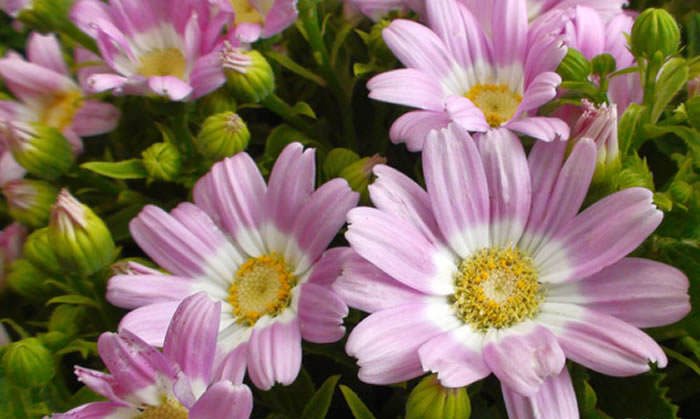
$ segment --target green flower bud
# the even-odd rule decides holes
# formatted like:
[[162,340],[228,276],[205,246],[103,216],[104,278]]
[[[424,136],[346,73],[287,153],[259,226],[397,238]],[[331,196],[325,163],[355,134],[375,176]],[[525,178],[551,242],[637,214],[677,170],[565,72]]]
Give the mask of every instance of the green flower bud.
[[616,60],[612,55],[605,53],[606,54],[601,54],[594,57],[591,62],[592,70],[593,73],[600,76],[605,76],[615,71],[616,69]]
[[142,153],[142,161],[150,177],[157,180],[172,181],[179,175],[182,167],[182,158],[180,153],[176,146],[168,142],[154,143]]
[[212,160],[217,161],[245,150],[250,140],[250,133],[244,121],[235,112],[225,112],[208,117],[204,122],[195,142],[195,146],[202,155]]
[[52,355],[47,348],[43,346],[40,340],[36,338],[27,338],[20,341],[12,343],[8,345],[2,358],[2,362],[3,368],[9,380],[14,386],[34,388],[47,385],[55,375],[55,364]]
[[680,30],[676,21],[668,12],[662,9],[654,8],[649,8],[642,12],[636,20],[632,28],[630,41],[632,53],[637,57],[652,58],[657,51],[661,51],[665,57],[677,54],[680,43]]
[[25,259],[19,259],[12,264],[7,278],[8,285],[14,292],[31,301],[43,301],[50,295],[51,289],[46,283],[49,278],[46,272],[37,267]]
[[80,324],[84,324],[86,313],[85,307],[69,304],[63,304],[57,306],[52,313],[49,320],[48,329],[53,332],[60,332],[68,336],[76,336],[81,330]]
[[227,78],[227,84],[236,98],[244,102],[251,102],[256,103],[261,101],[274,91],[275,86],[274,75],[272,68],[265,58],[257,50],[247,50],[240,48],[233,47],[230,43],[225,43],[220,53],[221,63]]
[[561,76],[563,81],[587,81],[592,71],[592,67],[590,63],[581,52],[573,48],[568,48],[567,54],[561,62],[556,71]]
[[26,239],[23,250],[24,257],[35,266],[49,273],[57,273],[61,271],[60,263],[55,253],[51,244],[47,227],[33,231]]
[[436,375],[429,375],[421,380],[410,394],[406,406],[406,419],[416,419],[420,418],[431,419],[469,419],[471,412],[470,400],[465,387],[459,388],[445,388],[440,385]]
[[112,262],[115,255],[115,246],[110,232],[104,222],[87,206],[82,204],[64,188],[59,195],[52,209],[48,230],[49,237],[60,262],[65,269],[83,275],[90,275],[107,266]]
[[22,166],[30,173],[49,180],[55,179],[65,173],[73,165],[74,157],[70,143],[57,129],[37,123],[15,123],[11,124],[6,123],[2,129],[7,139],[14,158]]
[[2,186],[2,191],[7,201],[9,215],[16,220],[31,227],[40,227],[46,225],[49,215],[51,206],[55,200],[58,193],[57,189],[45,182],[37,180],[21,179],[8,182]]
[[340,172],[346,167],[355,162],[360,160],[360,156],[352,150],[345,148],[333,148],[327,155],[323,163],[323,173],[328,178],[332,178],[340,176]]
[[347,180],[351,188],[355,191],[360,193],[363,200],[367,201],[369,197],[368,194],[368,187],[372,174],[373,167],[378,164],[382,164],[386,163],[386,159],[378,155],[375,155],[371,157],[366,157],[356,161],[347,166],[340,172],[339,176]]

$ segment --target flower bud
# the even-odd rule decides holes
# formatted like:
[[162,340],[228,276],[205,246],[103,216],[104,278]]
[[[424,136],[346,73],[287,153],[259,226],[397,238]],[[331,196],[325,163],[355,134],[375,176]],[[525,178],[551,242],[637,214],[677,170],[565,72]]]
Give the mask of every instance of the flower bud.
[[244,121],[235,112],[225,112],[208,117],[204,122],[195,142],[195,145],[201,154],[212,160],[217,161],[235,154],[246,149],[250,139],[250,133]]
[[26,259],[18,259],[10,266],[10,270],[7,277],[7,281],[8,285],[14,292],[31,301],[42,301],[49,296],[51,290],[45,282],[50,279],[45,272],[34,265]]
[[665,10],[656,8],[648,8],[638,16],[632,28],[630,41],[632,53],[637,57],[652,58],[657,51],[661,51],[666,58],[677,53],[680,43],[680,31],[677,23],[673,17]]
[[556,71],[561,76],[563,81],[586,81],[591,73],[592,72],[592,68],[591,64],[580,51],[573,48],[568,48],[567,54],[561,62]]
[[471,413],[470,399],[467,393],[466,387],[456,388],[446,388],[441,386],[436,375],[432,374],[422,379],[409,395],[406,407],[406,419],[430,418],[441,419],[457,419],[468,418]]
[[687,86],[688,93],[688,97],[691,98],[700,96],[700,75],[697,76],[689,80]]
[[55,375],[55,364],[52,355],[47,348],[43,346],[40,340],[32,337],[21,340],[8,345],[2,358],[3,369],[9,380],[14,386],[31,388],[40,387],[47,385]]
[[60,262],[64,268],[82,275],[90,275],[107,266],[112,262],[115,254],[115,246],[110,232],[105,224],[91,209],[74,198],[65,188],[60,193],[52,210],[48,230],[49,237]]
[[37,180],[21,179],[17,179],[9,182],[2,186],[2,191],[7,201],[8,207],[8,211],[11,217],[24,224],[33,227],[40,227],[46,225],[49,215],[51,206],[55,200],[58,193],[57,189],[45,182]]
[[63,174],[72,166],[74,159],[72,148],[69,142],[57,129],[37,123],[29,123],[16,122],[3,124],[2,130],[8,140],[9,146],[16,161],[30,173],[49,180],[55,179]]
[[274,91],[275,84],[273,71],[270,65],[264,57],[257,50],[247,50],[238,47],[234,47],[226,41],[220,53],[221,63],[227,78],[227,84],[236,98],[244,102],[251,102],[256,103],[261,101]]
[[585,138],[590,138],[595,142],[598,152],[597,165],[593,182],[604,182],[609,180],[608,176],[618,172],[621,166],[618,143],[618,125],[617,108],[615,104],[609,106],[604,104],[597,106],[584,99],[583,103],[584,111],[572,130],[572,138],[576,139]]
[[0,289],[4,287],[6,277],[12,262],[20,257],[22,253],[22,248],[26,235],[26,230],[21,224],[13,223],[1,231],[0,232]]
[[52,32],[57,32],[69,22],[68,16],[70,8],[74,0],[31,0],[19,13],[18,17],[20,21],[38,31],[43,33]]
[[69,304],[60,304],[54,309],[49,319],[48,330],[52,332],[60,332],[67,336],[75,336],[80,332],[81,328],[80,326],[85,319],[86,312],[85,307]]
[[156,180],[173,181],[180,173],[182,166],[182,158],[180,153],[176,146],[168,142],[154,143],[142,153],[142,160],[147,172],[151,178]]
[[40,269],[44,270],[48,273],[57,273],[61,272],[61,266],[51,243],[47,227],[36,230],[30,234],[24,244],[23,253],[24,251],[24,258]]
[[385,164],[387,159],[378,155],[373,155],[375,156],[362,158],[350,164],[340,171],[339,176],[347,180],[350,187],[355,191],[360,193],[363,200],[367,201],[369,197],[368,194],[368,187],[372,174],[373,167],[378,164]]
[[604,53],[596,56],[591,60],[591,65],[593,73],[602,77],[608,75],[616,70],[616,61],[614,57],[608,53]]

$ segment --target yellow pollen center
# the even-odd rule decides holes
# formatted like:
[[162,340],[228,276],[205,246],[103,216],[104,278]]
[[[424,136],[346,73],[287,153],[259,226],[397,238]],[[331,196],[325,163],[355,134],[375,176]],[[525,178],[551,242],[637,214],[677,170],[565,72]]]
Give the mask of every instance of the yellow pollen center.
[[281,313],[291,303],[291,291],[296,284],[296,278],[292,275],[283,258],[275,253],[249,259],[239,268],[229,289],[228,301],[231,305],[238,322],[245,325],[252,326],[261,317],[265,315],[275,316]]
[[464,96],[471,100],[484,114],[489,125],[493,127],[497,127],[511,119],[515,113],[522,100],[522,96],[511,91],[506,85],[500,84],[477,84],[470,89]]
[[186,60],[182,52],[178,48],[155,49],[140,56],[140,65],[137,71],[141,75],[146,77],[159,76],[174,76],[184,80],[187,65]]
[[188,410],[177,401],[171,398],[166,398],[160,406],[150,406],[144,409],[137,417],[139,419],[188,419]]
[[524,320],[534,317],[537,313],[543,297],[543,291],[538,280],[538,275],[531,258],[524,255],[516,248],[485,248],[460,263],[458,273],[455,279],[455,292],[452,297],[454,310],[463,321],[478,330],[484,332],[492,328],[499,329],[509,327]]
[[235,24],[246,23],[252,23],[261,24],[264,22],[264,18],[256,8],[247,0],[231,0],[232,5],[235,13]]
[[45,103],[41,117],[40,122],[61,131],[71,124],[74,116],[77,111],[83,104],[83,96],[79,90],[70,91],[54,96]]

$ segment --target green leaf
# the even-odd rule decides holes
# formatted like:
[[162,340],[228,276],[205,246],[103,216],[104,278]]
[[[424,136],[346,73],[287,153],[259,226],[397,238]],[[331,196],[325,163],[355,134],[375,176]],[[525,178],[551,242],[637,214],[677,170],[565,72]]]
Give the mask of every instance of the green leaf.
[[316,114],[309,104],[305,102],[301,101],[295,104],[292,108],[292,110],[296,113],[294,114],[306,116],[310,118],[315,119],[317,118]]
[[316,392],[306,405],[302,414],[302,419],[321,419],[325,418],[331,403],[333,394],[334,394],[336,385],[341,375],[333,375],[326,380]]
[[696,165],[700,165],[700,132],[692,128],[678,125],[668,126],[655,125],[651,124],[646,124],[643,129],[644,133],[647,138],[656,138],[668,134],[676,135],[684,141],[694,156]]
[[296,380],[290,386],[276,386],[268,391],[262,392],[259,396],[263,404],[275,413],[290,418],[298,418],[302,413],[307,403],[311,398],[315,391],[315,386],[310,376],[306,370],[302,369]]
[[652,418],[677,419],[678,408],[667,395],[668,388],[661,384],[666,375],[658,372],[649,372],[635,377],[616,378],[599,375],[592,376],[591,381],[598,397],[598,408],[614,418]]
[[344,148],[333,148],[327,155],[323,163],[323,172],[326,178],[330,179],[339,176],[340,173],[344,168],[360,159],[360,156],[352,150]]
[[325,87],[326,83],[324,79],[318,75],[310,71],[303,66],[297,63],[288,56],[283,54],[272,51],[267,51],[265,55],[288,70],[304,78],[313,82],[321,87]]
[[682,58],[671,58],[663,67],[656,83],[654,102],[651,112],[650,122],[655,123],[659,118],[661,114],[680,90],[684,87],[688,79],[689,73],[687,62]]
[[700,95],[695,97],[691,98],[687,101],[685,106],[688,118],[690,125],[696,129],[700,129]]
[[627,109],[622,116],[619,123],[619,141],[621,153],[624,157],[630,149],[635,150],[643,142],[643,138],[640,138],[639,133],[645,113],[646,107],[640,104],[632,103]]
[[339,387],[355,419],[375,419],[375,417],[372,413],[362,401],[356,393],[350,388],[344,385],[340,385]]
[[131,159],[119,162],[88,162],[81,165],[80,167],[104,176],[116,179],[142,179],[147,177],[147,172],[141,160],[139,159]]
[[92,299],[82,295],[71,294],[69,295],[64,295],[52,298],[46,304],[47,306],[53,304],[63,304],[82,305],[100,309],[100,305]]

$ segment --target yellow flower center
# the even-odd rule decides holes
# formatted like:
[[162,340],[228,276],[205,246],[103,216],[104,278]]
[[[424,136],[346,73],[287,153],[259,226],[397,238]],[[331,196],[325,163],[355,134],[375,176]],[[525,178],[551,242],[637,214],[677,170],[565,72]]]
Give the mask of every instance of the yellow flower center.
[[144,409],[137,417],[139,419],[188,419],[188,410],[177,401],[171,398],[165,398],[163,403],[157,406],[150,406]]
[[54,96],[45,103],[41,117],[40,122],[46,125],[61,131],[71,124],[74,116],[77,111],[83,104],[83,98],[82,93],[78,90],[73,90]]
[[168,48],[164,49],[157,49],[141,55],[140,60],[140,65],[138,69],[138,73],[145,77],[160,76],[174,76],[181,79],[184,79],[187,66],[186,60],[181,50],[177,48]]
[[452,297],[454,310],[463,321],[478,330],[484,332],[492,328],[498,329],[508,327],[535,316],[544,297],[532,259],[524,255],[517,248],[485,248],[461,262],[455,282],[455,292]]
[[281,313],[291,303],[291,291],[296,284],[296,278],[292,275],[283,258],[275,253],[249,259],[239,268],[229,289],[228,301],[233,308],[233,313],[236,317],[238,322],[245,325],[252,326],[261,317],[265,315],[275,316]]
[[489,125],[493,127],[497,127],[511,119],[515,113],[522,100],[522,96],[511,91],[508,86],[501,84],[477,84],[470,89],[464,96],[471,100],[484,114]]
[[264,22],[264,18],[256,8],[247,0],[231,0],[232,5],[235,13],[235,24],[246,23],[252,23],[261,24]]

